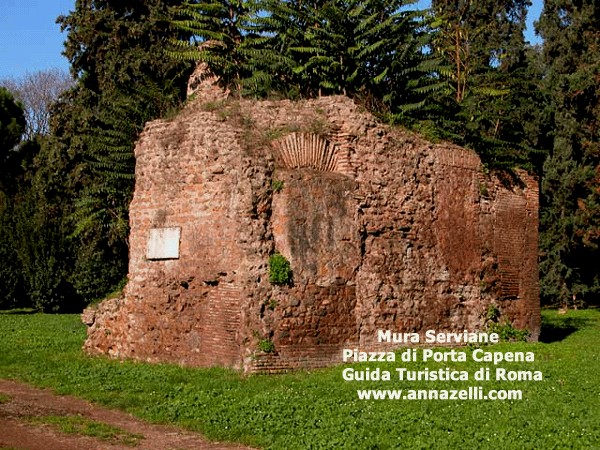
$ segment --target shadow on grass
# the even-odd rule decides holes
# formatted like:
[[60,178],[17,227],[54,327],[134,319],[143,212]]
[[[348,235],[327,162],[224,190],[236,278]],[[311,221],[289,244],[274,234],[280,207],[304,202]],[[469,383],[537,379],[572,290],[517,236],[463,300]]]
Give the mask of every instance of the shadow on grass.
[[589,325],[594,320],[587,318],[582,318],[565,316],[549,317],[543,316],[539,341],[545,343],[551,343],[563,340],[576,331]]
[[18,308],[20,309],[0,310],[0,314],[11,315],[20,315],[35,314],[37,311],[31,308]]

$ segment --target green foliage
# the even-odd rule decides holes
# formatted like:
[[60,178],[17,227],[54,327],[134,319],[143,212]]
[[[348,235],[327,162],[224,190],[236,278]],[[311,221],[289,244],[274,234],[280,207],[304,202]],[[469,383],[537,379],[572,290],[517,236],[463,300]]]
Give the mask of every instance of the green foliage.
[[226,104],[227,103],[223,101],[219,101],[217,102],[206,102],[201,104],[201,109],[204,111],[208,111],[208,112],[221,110]]
[[[438,62],[430,67],[431,86],[424,85],[428,92],[426,106],[411,113],[417,120],[424,121],[427,134],[472,148],[479,154],[484,164],[494,168],[511,169],[517,166],[533,171],[540,171],[544,155],[543,138],[548,134],[542,123],[544,107],[549,98],[541,89],[541,77],[534,69],[537,63],[533,50],[525,45],[523,35],[527,1],[505,3],[488,1],[474,2],[459,2],[438,0],[433,2],[433,19],[429,22],[432,56]],[[432,124],[438,131],[432,133]]]
[[[175,364],[151,364],[115,361],[107,358],[87,357],[80,350],[87,331],[77,315],[0,315],[0,377],[16,379],[51,388],[61,394],[78,395],[111,408],[120,408],[147,420],[183,426],[202,433],[211,439],[240,442],[259,448],[302,450],[309,448],[355,450],[397,447],[414,449],[422,448],[495,450],[499,448],[511,450],[555,448],[589,449],[597,446],[600,432],[596,413],[600,407],[598,348],[600,344],[600,312],[596,310],[578,310],[562,316],[553,311],[543,311],[543,343],[501,343],[492,347],[495,352],[533,351],[536,361],[527,363],[503,363],[502,367],[511,370],[541,370],[544,381],[507,382],[494,380],[477,382],[484,389],[522,389],[523,401],[366,401],[357,399],[356,389],[466,389],[473,382],[403,381],[380,382],[370,381],[345,382],[341,371],[349,366],[360,371],[373,366],[372,362],[290,374],[241,376],[233,370],[218,368],[182,368]],[[466,362],[402,362],[408,370],[466,370],[472,373],[482,366],[470,359]],[[382,370],[396,371],[397,363],[377,363]]]
[[2,263],[0,267],[0,309],[10,309],[32,305],[27,296],[28,291],[19,257],[15,240],[15,228],[17,224],[15,216],[15,197],[20,190],[20,186],[23,181],[23,175],[19,169],[22,152],[18,151],[12,151],[7,165],[12,166],[2,173],[0,185],[0,259]]
[[496,322],[500,319],[500,311],[494,304],[490,304],[488,307],[486,314],[486,320]]
[[[2,214],[10,200],[10,195],[14,190],[15,173],[19,168],[20,156],[17,147],[25,130],[26,125],[23,107],[19,102],[16,102],[12,94],[6,89],[0,86],[0,163],[3,167],[0,173],[0,214]],[[0,246],[4,245],[0,240]]]
[[480,183],[479,188],[479,190],[480,196],[485,197],[487,197],[489,194],[487,186],[485,183]]
[[278,93],[288,98],[307,97],[329,94],[346,94],[368,101],[375,107],[381,108],[383,103],[397,106],[409,102],[407,94],[414,94],[410,84],[416,78],[415,69],[423,58],[419,14],[405,9],[413,2],[404,0],[377,1],[331,0],[320,3],[266,0],[251,2],[218,0],[210,3],[188,4],[178,9],[180,17],[172,22],[177,29],[193,34],[199,42],[180,38],[176,43],[179,49],[168,53],[172,57],[205,62],[212,73],[219,76],[222,84],[242,93],[262,97]]
[[270,281],[272,284],[281,285],[285,285],[290,283],[292,274],[290,263],[283,255],[276,253],[271,255],[269,259]]
[[33,309],[34,308],[12,308],[14,309],[6,310],[0,310],[0,314],[20,314],[18,315],[27,314],[34,314],[38,312]]
[[275,310],[278,304],[278,302],[276,299],[272,298],[270,300],[266,300],[264,301],[264,305],[271,310]]
[[432,0],[432,8],[435,13],[436,21],[435,25],[442,26],[441,35],[452,36],[447,41],[448,53],[453,59],[458,51],[462,69],[457,65],[458,61],[454,61],[454,71],[457,75],[456,82],[463,72],[467,76],[484,72],[495,66],[504,68],[514,63],[519,57],[519,52],[523,49],[524,39],[522,33],[529,4],[528,0],[517,0],[510,2],[498,2],[491,0],[481,0],[477,2],[468,2],[453,0]]
[[128,278],[124,276],[114,288],[113,291],[108,294],[106,298],[110,299],[118,297],[123,294],[123,291],[126,286],[128,282]]
[[51,133],[40,153],[32,182],[33,194],[32,200],[40,211],[37,226],[43,235],[38,239],[54,239],[38,252],[39,258],[28,257],[32,279],[34,261],[54,280],[36,281],[40,294],[51,287],[55,290],[64,291],[64,295],[53,300],[55,306],[72,297],[72,288],[88,302],[103,296],[117,285],[127,272],[128,259],[128,210],[134,183],[134,144],[146,122],[166,114],[181,105],[191,65],[156,55],[162,55],[167,41],[179,34],[170,27],[171,7],[180,3],[175,0],[142,0],[131,3],[108,0],[78,0],[70,13],[56,19],[67,34],[64,53],[71,63],[71,73],[77,77],[76,85],[63,95],[52,111]]
[[11,150],[16,146],[25,130],[26,125],[23,107],[20,103],[15,102],[13,95],[4,87],[0,87],[0,162],[4,163],[7,159]]
[[[255,36],[248,33],[248,27],[251,15],[254,10],[254,2],[239,0],[212,0],[207,2],[193,3],[185,3],[174,9],[175,17],[171,22],[174,28],[186,34],[170,40],[175,48],[167,51],[167,55],[177,60],[201,61],[206,63],[212,73],[218,75],[223,87],[229,87],[236,91],[242,89],[242,79],[251,76],[258,77],[257,73],[253,75],[248,60],[254,52],[252,45]],[[193,40],[188,39],[191,34]]]
[[177,103],[177,98],[167,99],[168,90],[148,81],[146,85],[141,84],[126,91],[117,91],[100,103],[96,119],[96,127],[80,137],[85,146],[84,160],[78,166],[79,175],[87,178],[86,184],[79,192],[70,217],[73,228],[72,238],[76,240],[79,246],[75,263],[76,277],[74,281],[77,291],[90,300],[103,296],[119,282],[127,271],[129,220],[128,208],[133,195],[135,161],[133,151],[135,143],[146,121],[153,119],[168,109],[169,103]]
[[69,244],[65,238],[67,232],[63,218],[60,214],[60,196],[56,195],[54,180],[45,177],[51,173],[55,176],[48,164],[49,148],[47,138],[39,138],[34,141],[22,143],[12,156],[14,170],[5,178],[10,182],[10,188],[3,196],[3,204],[0,210],[0,222],[2,226],[0,233],[0,252],[5,259],[0,270],[4,278],[0,285],[3,300],[1,306],[5,308],[26,307],[32,306],[39,310],[50,311],[74,311],[81,306],[80,297],[76,294],[70,281],[71,271],[69,266],[71,261]]
[[70,312],[81,310],[81,302],[70,281],[69,250],[65,235],[64,223],[60,217],[47,210],[47,200],[35,187],[31,187],[18,199],[13,208],[14,228],[11,236],[25,283],[28,297],[35,308],[45,312]]
[[282,69],[285,84],[292,86],[304,95],[343,94],[353,96],[363,92],[368,92],[381,99],[391,94],[389,89],[402,80],[402,87],[406,84],[406,68],[418,62],[418,44],[415,36],[420,23],[415,13],[407,11],[405,7],[411,3],[401,0],[382,2],[377,1],[333,0],[321,3],[283,2],[268,0],[263,5],[267,15],[256,18],[257,29],[261,34],[270,36],[266,47],[277,56],[276,61],[286,61]]
[[267,339],[263,339],[258,342],[258,346],[257,346],[259,351],[267,353],[273,353],[275,350],[275,346],[271,341]]
[[271,185],[271,190],[274,192],[281,192],[284,186],[284,182],[283,180],[279,180],[273,179]]
[[[0,211],[0,259],[2,263],[0,266],[0,310],[17,308],[15,307],[27,306],[30,304],[26,299],[27,293],[23,274],[13,240],[13,227],[12,206],[6,204],[7,199],[4,197]],[[0,199],[4,196],[0,192]]]
[[514,340],[521,341],[526,341],[530,334],[529,330],[522,330],[514,328],[513,324],[507,323],[492,323],[488,328],[489,333],[497,333],[500,339],[504,341]]
[[502,342],[511,340],[524,341],[529,337],[530,333],[527,329],[520,330],[515,328],[506,317],[504,317],[498,307],[493,304],[490,304],[485,316],[487,321],[487,328],[490,333],[497,333]]
[[543,302],[551,304],[570,305],[598,304],[600,289],[600,276],[596,266],[590,262],[599,259],[600,229],[600,195],[598,191],[600,159],[600,59],[598,51],[600,44],[600,6],[590,2],[575,8],[571,2],[560,0],[547,0],[537,28],[544,38],[543,60],[547,67],[546,81],[552,97],[552,149],[544,165],[544,175],[541,186],[540,248],[541,290]]
[[67,15],[61,15],[56,19],[62,31],[67,33],[63,55],[68,59],[71,65],[71,73],[77,77],[79,87],[83,87],[96,94],[110,94],[115,87],[121,89],[134,85],[148,78],[159,83],[167,73],[171,81],[178,83],[180,88],[184,88],[189,72],[181,72],[188,66],[162,56],[166,43],[175,36],[189,37],[189,34],[179,33],[172,29],[168,22],[174,17],[171,8],[180,4],[179,0],[139,0],[134,2],[111,0],[76,0],[74,9]]

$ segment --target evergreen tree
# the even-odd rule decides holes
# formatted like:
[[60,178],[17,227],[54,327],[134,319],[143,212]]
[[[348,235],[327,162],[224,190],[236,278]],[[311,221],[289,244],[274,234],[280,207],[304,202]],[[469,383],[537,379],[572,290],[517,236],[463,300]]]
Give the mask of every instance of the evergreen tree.
[[40,137],[17,144],[25,130],[24,112],[22,107],[12,101],[12,96],[2,89],[0,93],[0,115],[2,119],[4,144],[8,148],[3,157],[4,169],[2,173],[0,196],[0,257],[2,261],[0,268],[0,307],[5,308],[32,306],[48,312],[55,311],[68,303],[73,304],[75,299],[66,280],[67,256],[62,248],[64,240],[57,225],[59,223],[45,198],[47,192],[35,183],[38,170],[36,164],[44,138]]
[[27,299],[27,293],[22,274],[22,270],[16,249],[14,244],[12,231],[14,228],[14,221],[12,211],[12,204],[11,199],[6,197],[4,193],[0,192],[0,258],[2,262],[0,266],[0,310],[31,306],[31,304]]
[[0,87],[0,162],[4,165],[11,157],[25,130],[26,124],[22,105],[16,102],[12,94],[4,87]]
[[448,81],[449,89],[434,92],[431,98],[438,108],[431,108],[427,119],[435,123],[443,137],[476,150],[488,166],[509,169],[517,165],[533,170],[540,164],[541,153],[530,145],[538,139],[529,139],[524,133],[522,117],[537,117],[537,110],[543,109],[544,96],[539,94],[540,80],[533,69],[532,50],[525,46],[523,34],[527,7],[531,2],[524,0],[497,3],[492,1],[470,2],[459,0],[434,0],[432,6],[434,12],[432,49],[442,61],[436,71],[439,77]]
[[3,167],[0,178],[0,259],[2,263],[0,267],[0,309],[7,309],[21,305],[23,294],[23,282],[18,258],[12,238],[13,222],[13,200],[18,182],[15,169],[18,164],[18,152],[16,148],[25,129],[24,112],[22,106],[15,101],[11,93],[4,88],[0,86],[0,161]]
[[63,54],[70,61],[72,74],[87,88],[96,93],[106,92],[117,87],[131,86],[149,77],[156,82],[163,80],[166,73],[173,80],[179,77],[179,83],[185,83],[186,79],[181,73],[182,65],[164,57],[165,45],[176,34],[170,25],[171,14],[170,8],[179,4],[181,0],[77,0],[73,11],[68,15],[56,18],[62,30],[68,32]]
[[75,292],[71,278],[72,257],[70,244],[66,236],[68,232],[68,225],[62,216],[60,207],[45,189],[46,185],[40,182],[38,175],[44,172],[38,165],[45,163],[44,152],[41,148],[35,159],[35,174],[31,180],[24,180],[19,193],[14,199],[12,210],[13,218],[13,227],[10,238],[14,244],[29,303],[38,310],[46,312],[80,312],[82,307],[81,297]]
[[541,285],[544,302],[563,305],[599,303],[597,295],[600,288],[600,279],[597,267],[593,262],[599,258],[600,229],[599,166],[600,160],[600,41],[600,6],[594,2],[558,0],[546,0],[537,28],[544,39],[544,57],[549,69],[547,79],[551,90],[554,107],[554,138],[552,150],[544,165],[544,176],[542,184],[541,247]]
[[120,283],[127,272],[128,209],[133,189],[134,163],[133,150],[135,142],[146,121],[159,117],[182,102],[188,77],[192,68],[189,63],[175,61],[165,56],[169,41],[179,35],[170,25],[172,7],[181,3],[177,0],[77,0],[74,11],[56,20],[67,34],[64,54],[70,61],[72,74],[77,78],[75,87],[64,94],[54,108],[48,145],[42,151],[46,166],[40,168],[36,181],[46,193],[47,209],[55,214],[55,223],[68,253],[63,259],[69,263],[68,282],[88,301],[101,296]]

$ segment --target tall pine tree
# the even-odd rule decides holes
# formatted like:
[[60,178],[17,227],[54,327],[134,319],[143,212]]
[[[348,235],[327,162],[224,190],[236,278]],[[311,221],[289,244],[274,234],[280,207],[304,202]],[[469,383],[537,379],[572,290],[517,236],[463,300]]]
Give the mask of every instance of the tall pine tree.
[[539,82],[532,70],[531,50],[526,47],[523,34],[527,9],[530,4],[529,0],[517,0],[508,2],[448,0],[433,0],[432,9],[435,17],[432,48],[441,61],[436,75],[448,81],[450,89],[433,93],[431,99],[437,106],[428,117],[441,131],[441,136],[470,147],[477,151],[488,166],[509,169],[517,165],[532,169],[539,164],[539,155],[530,145],[537,139],[529,139],[524,129],[523,117],[537,116],[536,110],[542,109],[544,98],[537,93]]
[[569,305],[599,303],[600,277],[596,262],[600,256],[599,248],[600,240],[600,91],[600,5],[596,2],[557,0],[546,0],[537,28],[544,39],[544,56],[548,69],[547,79],[552,95],[554,107],[554,138],[552,150],[544,165],[544,175],[542,184],[541,247],[541,285],[543,298],[546,303]]

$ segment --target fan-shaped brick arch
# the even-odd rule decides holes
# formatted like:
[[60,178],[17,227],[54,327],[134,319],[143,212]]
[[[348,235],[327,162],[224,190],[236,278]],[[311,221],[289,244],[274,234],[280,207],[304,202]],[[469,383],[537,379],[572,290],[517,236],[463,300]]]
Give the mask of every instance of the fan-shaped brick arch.
[[337,146],[325,139],[315,134],[309,133],[292,133],[287,135],[273,144],[276,153],[286,168],[311,168],[322,171],[329,172],[337,172],[339,156]]

